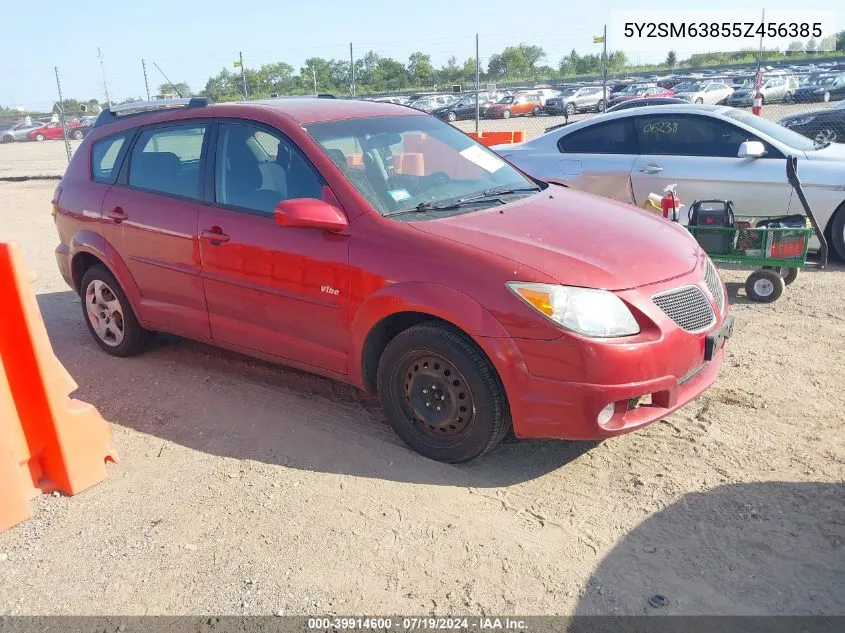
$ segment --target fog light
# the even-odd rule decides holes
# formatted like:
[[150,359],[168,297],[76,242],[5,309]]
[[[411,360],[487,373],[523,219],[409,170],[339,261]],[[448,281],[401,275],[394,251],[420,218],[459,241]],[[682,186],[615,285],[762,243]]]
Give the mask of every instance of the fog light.
[[614,414],[615,410],[615,403],[612,402],[604,407],[599,413],[597,417],[597,421],[600,426],[604,426],[610,421]]

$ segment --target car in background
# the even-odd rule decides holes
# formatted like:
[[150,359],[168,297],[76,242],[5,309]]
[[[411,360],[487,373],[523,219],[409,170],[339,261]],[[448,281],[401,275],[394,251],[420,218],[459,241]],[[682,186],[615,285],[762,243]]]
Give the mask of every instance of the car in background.
[[608,102],[608,106],[611,107],[628,100],[646,97],[671,97],[675,95],[672,90],[664,88],[651,84],[632,84],[611,98]]
[[[27,139],[37,141],[64,139],[65,129],[60,122],[51,122],[40,127],[30,130],[27,134]],[[68,138],[82,138],[82,136],[77,137],[73,136],[74,128],[78,128],[82,125],[78,122],[67,122],[67,130]]]
[[19,123],[8,129],[0,133],[0,142],[7,143],[25,141],[29,140],[27,137],[28,133],[33,130],[44,126],[41,122],[34,121],[30,123]]
[[700,104],[720,104],[735,91],[733,88],[719,81],[701,81],[699,82],[685,82],[677,85],[672,89],[675,97],[691,103]]
[[666,105],[677,105],[689,103],[682,99],[674,97],[645,97],[643,98],[637,98],[621,102],[606,110],[609,112],[615,112],[620,110],[647,106]]
[[[845,145],[811,140],[774,122],[746,111],[724,106],[685,104],[646,107],[609,113],[576,122],[524,143],[494,146],[495,150],[529,174],[543,181],[556,182],[638,206],[642,205],[650,193],[662,193],[668,185],[677,184],[678,197],[685,202],[701,199],[728,199],[733,201],[737,215],[753,217],[803,214],[803,209],[786,178],[786,158],[790,155],[800,156],[800,177],[805,194],[822,230],[829,226],[833,248],[845,260],[845,193],[842,176],[845,171]],[[819,248],[814,237],[810,247]]]
[[[464,97],[446,105],[434,109],[431,114],[442,120],[451,122],[461,120],[474,119],[476,115],[476,103],[475,94],[470,97]],[[489,109],[495,102],[484,93],[480,93],[478,103],[478,112],[480,118],[485,118]]]
[[492,105],[487,109],[486,118],[497,118],[508,119],[513,116],[526,115],[537,115],[541,113],[542,107],[540,98],[537,94],[525,93],[518,93],[515,95],[508,95]]
[[401,106],[346,100],[282,100],[213,104],[204,99],[186,99],[183,107],[105,111],[73,157],[53,196],[59,272],[80,299],[80,316],[97,346],[115,358],[137,355],[149,347],[155,331],[169,332],[342,381],[379,396],[387,419],[401,439],[424,456],[450,463],[465,462],[489,452],[507,436],[592,440],[632,432],[667,416],[706,390],[717,379],[732,326],[726,289],[712,262],[686,230],[614,202],[532,179],[455,127]]
[[408,105],[413,108],[425,112],[430,113],[435,109],[448,104],[455,100],[454,95],[431,95],[411,102]]
[[604,92],[602,86],[588,86],[577,88],[568,88],[560,91],[559,95],[546,99],[543,111],[550,115],[559,115],[564,114],[568,117],[580,112],[590,111],[601,112],[605,101]]
[[[793,74],[766,74],[763,78],[760,88],[763,104],[781,102],[790,103],[799,87],[798,78]],[[746,82],[742,87],[737,89],[725,99],[725,104],[734,107],[752,107],[755,93],[754,80]]]
[[792,115],[781,118],[778,123],[783,126],[806,137],[815,140],[818,144],[831,143],[845,143],[845,101],[841,101],[832,108],[815,110]]
[[796,90],[793,96],[795,102],[828,102],[834,100],[845,99],[845,73],[832,73],[830,74],[815,74],[809,77],[807,81]]

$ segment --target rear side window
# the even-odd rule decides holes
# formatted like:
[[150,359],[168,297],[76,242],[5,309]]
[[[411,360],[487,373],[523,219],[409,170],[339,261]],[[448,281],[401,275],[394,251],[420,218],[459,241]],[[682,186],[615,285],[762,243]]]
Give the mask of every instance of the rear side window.
[[93,144],[91,151],[91,166],[92,180],[109,185],[114,183],[127,148],[130,131],[102,139]]
[[558,142],[558,147],[561,152],[568,153],[628,154],[637,154],[634,129],[631,119],[625,118],[594,125],[562,137]]
[[176,127],[158,128],[146,130],[141,133],[131,154],[128,185],[143,189],[190,198],[200,198],[200,164],[207,128],[205,124],[199,125],[181,125]]

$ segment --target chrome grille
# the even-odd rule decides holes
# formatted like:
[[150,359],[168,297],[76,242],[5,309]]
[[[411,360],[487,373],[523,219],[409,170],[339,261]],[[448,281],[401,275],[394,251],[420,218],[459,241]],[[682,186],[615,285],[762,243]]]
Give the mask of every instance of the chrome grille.
[[695,332],[707,329],[714,324],[716,319],[710,302],[699,286],[684,286],[652,296],[654,303],[670,317],[678,326],[689,332]]
[[724,310],[724,302],[725,298],[722,283],[719,274],[711,260],[708,259],[706,263],[705,278],[705,282],[709,291],[715,300],[721,314]]

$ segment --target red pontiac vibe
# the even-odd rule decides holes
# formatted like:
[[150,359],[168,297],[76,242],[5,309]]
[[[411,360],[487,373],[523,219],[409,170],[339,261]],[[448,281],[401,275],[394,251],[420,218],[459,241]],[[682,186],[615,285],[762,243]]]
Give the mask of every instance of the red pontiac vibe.
[[422,455],[448,462],[465,462],[492,450],[512,429],[517,438],[599,439],[639,429],[694,399],[717,378],[732,325],[724,287],[711,261],[683,228],[635,208],[529,178],[484,146],[437,118],[399,105],[349,100],[285,98],[259,102],[213,105],[202,99],[132,104],[104,111],[79,148],[55,193],[53,206],[60,242],[55,255],[64,278],[82,298],[84,320],[98,344],[111,355],[126,356],[142,352],[154,331],[168,332],[333,377],[378,394],[396,434]]

